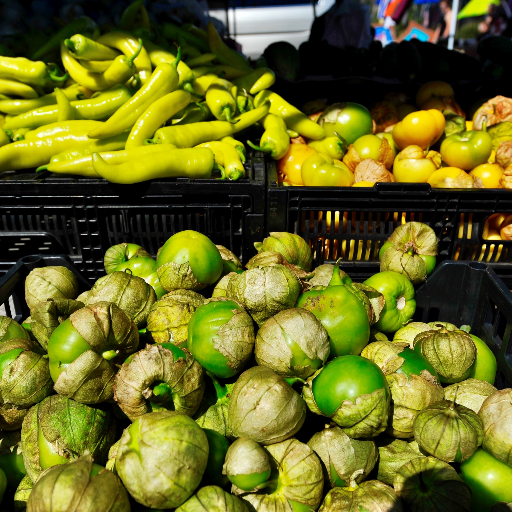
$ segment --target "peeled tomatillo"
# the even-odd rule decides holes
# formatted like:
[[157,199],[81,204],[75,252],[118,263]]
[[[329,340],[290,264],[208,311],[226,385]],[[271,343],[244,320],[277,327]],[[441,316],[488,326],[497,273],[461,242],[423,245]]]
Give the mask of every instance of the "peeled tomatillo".
[[353,144],[354,148],[362,159],[371,158],[375,160],[379,160],[379,150],[383,140],[376,135],[368,134],[358,138]]
[[128,261],[122,263],[115,267],[114,271],[129,271],[134,275],[142,278],[154,289],[157,297],[157,300],[167,293],[160,284],[156,271],[156,261],[151,258],[143,257],[130,258]]
[[404,362],[400,368],[395,372],[404,374],[408,377],[412,374],[420,376],[422,371],[426,370],[435,377],[438,378],[437,372],[427,359],[421,354],[409,348],[405,348],[402,352],[399,353],[399,357],[404,358]]
[[352,144],[360,137],[364,135],[373,133],[373,124],[370,112],[364,106],[357,103],[349,102],[333,104],[324,111],[318,120],[318,124],[324,128],[326,137],[339,135],[345,139],[348,144]]
[[376,390],[384,388],[389,396],[389,388],[385,377],[381,369],[372,361],[363,357],[354,355],[349,355],[336,358],[326,365],[314,379],[312,385],[312,390],[316,404],[324,415],[331,417],[346,399],[354,402],[356,398],[364,394],[370,394]]
[[478,166],[487,162],[492,152],[492,138],[486,131],[469,131],[461,134],[448,137],[442,142],[440,151],[443,160],[451,167],[459,168],[468,171],[473,169]]

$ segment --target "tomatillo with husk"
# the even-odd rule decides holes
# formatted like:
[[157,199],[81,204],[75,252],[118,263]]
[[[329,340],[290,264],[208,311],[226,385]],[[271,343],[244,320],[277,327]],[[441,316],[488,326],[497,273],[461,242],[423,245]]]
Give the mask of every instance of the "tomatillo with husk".
[[77,298],[79,290],[78,280],[73,272],[67,268],[62,266],[48,266],[33,269],[28,275],[25,281],[25,299],[27,304],[30,309],[34,308],[37,304],[50,298],[56,298],[73,299]]
[[312,286],[329,286],[330,283],[337,268],[337,272],[339,273],[340,279],[342,283],[347,285],[352,283],[352,279],[344,272],[334,265],[330,264],[322,264],[324,265],[317,266],[313,272],[313,276],[308,280],[308,284]]
[[197,411],[203,395],[205,386],[202,367],[187,350],[168,343],[150,345],[129,357],[121,367],[114,380],[114,399],[121,409],[128,417],[132,421],[143,415],[153,411],[166,410],[173,410],[191,416]]
[[471,512],[491,512],[491,507],[496,503],[501,501],[508,502],[512,502],[512,467],[502,462],[486,451],[482,449],[478,449],[471,458],[461,464],[460,468],[463,481],[468,485],[471,491]]
[[203,398],[197,411],[193,418],[203,428],[213,430],[225,437],[232,438],[232,434],[228,419],[228,410],[234,383],[221,384],[212,374],[208,373],[209,380],[207,380]]
[[187,347],[205,370],[220,378],[229,378],[239,373],[247,362],[253,352],[255,336],[252,318],[241,306],[234,301],[226,298],[212,298],[197,309],[190,320],[188,327],[188,336]]
[[26,475],[22,480],[18,486],[14,495],[14,508],[15,512],[21,512],[26,510],[28,500],[30,496],[33,486],[31,479]]
[[152,307],[156,300],[156,295],[154,289],[141,278],[126,272],[119,272],[115,271],[97,280],[90,291],[82,293],[77,299],[87,305],[94,304],[100,302],[112,302],[128,314],[139,328],[145,325],[147,318]]
[[420,512],[427,510],[434,512],[469,512],[472,498],[470,490],[454,469],[447,463],[432,457],[417,456],[398,469],[394,479],[394,488],[398,495],[408,507],[411,512]]
[[417,335],[414,342],[414,350],[422,354],[436,370],[439,376],[441,383],[448,384],[459,382],[468,378],[476,361],[477,350],[471,336],[464,331],[459,330],[455,331],[449,331],[442,327],[441,329],[428,331]]
[[[340,282],[338,285],[331,284],[327,287],[322,289],[315,289],[305,292],[298,298],[297,307],[305,309],[313,313],[327,331],[330,342],[330,358],[351,354],[358,355],[368,343],[370,335],[370,322],[366,308],[354,289]],[[335,272],[331,281],[335,278]]]
[[261,366],[256,366],[245,371],[238,378],[233,388],[228,411],[229,427],[235,437],[249,437],[258,443],[266,445],[280,442],[292,436],[300,430],[306,418],[306,404],[300,396],[288,383],[284,378],[278,375],[272,369]]
[[396,228],[386,243],[384,244],[379,252],[380,266],[381,271],[394,271],[403,274],[414,284],[418,284],[424,281],[428,275],[432,272],[435,266],[438,246],[438,242],[437,237],[433,229],[421,222],[408,222]]
[[194,495],[174,511],[176,512],[201,512],[205,510],[209,512],[250,512],[243,500],[226,492],[218,486],[204,486]]
[[165,290],[170,291],[177,289],[189,289],[197,291],[217,282],[223,271],[223,262],[220,252],[210,239],[201,233],[190,230],[184,230],[170,237],[159,252],[157,259],[157,273],[161,283]]
[[488,397],[483,403],[479,413],[484,428],[483,449],[490,453],[495,457],[512,467],[512,389],[509,388],[497,391]]
[[260,327],[268,319],[284,309],[288,309],[294,306],[302,290],[301,282],[291,270],[283,265],[275,265],[266,267],[259,267],[248,270],[240,274],[235,275],[230,279],[226,293],[227,297],[232,298],[241,303]]
[[110,247],[105,253],[104,260],[105,272],[109,274],[115,271],[117,266],[126,262],[134,258],[152,259],[149,253],[139,245],[131,243],[122,243]]
[[53,389],[48,361],[45,351],[35,342],[22,338],[14,338],[0,343],[0,404],[4,405],[27,409],[52,394]]
[[150,508],[176,508],[183,504],[193,493],[200,483],[207,465],[209,448],[207,437],[203,430],[189,417],[179,412],[163,410],[146,414],[136,419],[123,433],[117,451],[115,466],[118,474],[130,494],[139,503]]
[[402,327],[411,319],[415,312],[416,308],[415,294],[413,285],[408,278],[399,273],[391,271],[386,271],[375,274],[363,283],[372,287],[384,295],[385,301],[385,305],[375,326],[377,330],[387,333],[391,333],[395,332]]
[[0,316],[0,343],[14,338],[21,338],[30,339],[29,333],[17,322],[11,318],[6,316]]
[[230,272],[222,277],[216,285],[212,293],[212,298],[219,297],[228,297],[228,291],[229,284],[232,278],[242,272]]
[[289,263],[285,257],[281,253],[273,251],[266,251],[260,253],[253,257],[247,262],[246,267],[248,270],[259,267],[263,267],[279,265],[283,265],[293,272],[298,279],[303,280],[308,280],[313,274],[312,272],[306,271],[300,266]]
[[21,438],[21,432],[20,430],[12,432],[3,432],[0,437],[0,467],[5,473],[7,478],[8,486],[13,489],[16,489],[20,483],[27,474],[24,464],[22,452],[20,444]]
[[188,335],[188,325],[195,311],[205,302],[205,298],[198,293],[191,290],[175,290],[166,294],[152,306],[147,321],[147,328],[156,344],[168,342],[178,346],[186,346]]
[[55,383],[55,390],[59,393],[82,403],[94,404],[113,398],[113,388],[116,365],[121,363],[127,356],[137,350],[139,342],[139,333],[135,324],[125,312],[113,303],[107,302],[101,302],[79,309],[53,331],[48,344],[48,356],[51,376]]
[[299,308],[292,308],[280,312],[266,321],[258,331],[255,344],[255,356],[257,364],[271,368],[277,373],[285,377],[294,377],[307,378],[326,363],[330,350],[329,337],[327,332],[318,319],[309,311]]
[[82,302],[70,299],[49,299],[39,303],[31,311],[31,329],[32,333],[42,347],[46,350],[48,349],[48,343],[53,332],[58,326],[72,314],[85,306]]
[[[470,378],[468,379],[448,386],[444,388],[444,398],[447,400],[454,400],[458,404],[469,408],[478,414],[485,400],[490,396],[496,393],[497,389],[492,385],[485,381]],[[484,425],[484,437],[485,435],[485,423]]]
[[407,343],[412,350],[414,347],[414,339],[418,334],[433,329],[428,324],[421,322],[409,322],[404,326],[397,330],[394,334],[392,341],[398,343]]
[[352,475],[357,471],[362,470],[354,480],[358,483],[364,480],[374,467],[378,459],[378,452],[374,441],[369,439],[353,439],[347,436],[339,427],[326,425],[324,430],[313,435],[307,444],[320,458],[323,464],[324,472],[324,483],[330,482],[331,487],[341,487],[348,486]]
[[377,439],[378,447],[378,470],[377,479],[389,485],[393,486],[395,476],[397,472],[403,465],[411,460],[424,455],[414,439],[410,440],[397,439],[382,437]]
[[298,235],[285,232],[270,232],[268,237],[261,242],[254,243],[254,245],[259,254],[267,251],[277,252],[283,255],[289,264],[295,265],[300,267],[306,271],[311,271],[313,257],[311,249],[304,239]]
[[223,436],[214,430],[205,428],[203,428],[208,440],[209,449],[208,460],[203,480],[203,486],[205,482],[222,487],[226,485],[229,481],[227,477],[222,473],[223,469],[223,465],[230,445],[228,440]]
[[7,431],[13,431],[18,430],[21,428],[23,421],[25,417],[28,413],[29,409],[21,407],[11,404],[2,404],[0,407],[0,429]]
[[361,356],[348,355],[336,358],[308,379],[307,384],[303,389],[303,396],[308,406],[312,412],[329,417],[349,436],[355,438],[374,437],[384,431],[387,425],[390,408],[391,394],[385,376],[379,367],[373,362]]
[[27,503],[27,510],[36,510],[42,512],[63,512],[71,510],[82,511],[88,510],[126,512],[131,511],[129,496],[119,478],[112,472],[94,463],[91,455],[87,454],[65,465],[58,465],[45,472],[34,485]]
[[372,480],[364,482],[358,485],[354,478],[360,473],[356,470],[347,487],[336,487],[330,490],[326,496],[318,512],[337,512],[342,510],[376,512],[404,512],[399,498],[393,488],[377,480]]
[[217,249],[218,249],[222,259],[223,265],[223,270],[222,275],[230,274],[228,273],[232,272],[238,272],[243,270],[242,264],[239,258],[231,251],[225,247],[221,245],[216,245]]
[[262,512],[270,512],[279,510],[299,512],[316,510],[322,500],[323,480],[321,461],[309,446],[293,438],[266,446],[265,450],[268,454],[271,467],[271,474],[268,481],[269,485],[257,493],[248,493],[235,487],[232,490],[233,494],[241,494],[244,500],[250,503],[255,510]]
[[373,133],[373,124],[370,112],[367,108],[360,104],[351,102],[345,102],[334,104],[325,109],[318,120],[318,124],[325,129],[325,137],[334,136],[341,136],[348,144],[352,144],[360,137],[364,135]]
[[426,407],[416,417],[413,428],[414,438],[421,448],[435,457],[446,462],[462,462],[468,459],[483,442],[483,426],[482,421],[476,413],[466,407],[457,404],[453,401],[442,400]]
[[270,460],[267,451],[256,442],[247,437],[241,437],[234,442],[228,449],[222,471],[233,485],[244,491],[252,491],[261,486],[269,479],[271,472]]
[[57,464],[64,464],[88,452],[101,465],[106,462],[109,448],[114,443],[116,434],[116,427],[113,414],[106,407],[85,405],[61,395],[52,395],[30,409],[23,423],[21,434],[21,444],[24,462],[27,473],[33,482],[37,481],[41,471]]
[[135,257],[137,258],[132,258],[125,262],[121,263],[114,268],[113,272],[128,272],[135,276],[141,277],[148,284],[154,289],[157,300],[167,293],[160,283],[156,270],[156,261],[149,257]]

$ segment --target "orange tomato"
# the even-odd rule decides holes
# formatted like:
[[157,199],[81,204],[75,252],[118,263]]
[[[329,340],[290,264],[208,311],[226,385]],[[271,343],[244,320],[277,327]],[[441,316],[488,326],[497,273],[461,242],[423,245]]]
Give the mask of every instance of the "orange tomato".
[[279,182],[285,183],[293,185],[303,186],[301,171],[302,164],[306,158],[318,153],[308,145],[300,144],[291,144],[287,152],[284,157],[277,161],[277,167]]

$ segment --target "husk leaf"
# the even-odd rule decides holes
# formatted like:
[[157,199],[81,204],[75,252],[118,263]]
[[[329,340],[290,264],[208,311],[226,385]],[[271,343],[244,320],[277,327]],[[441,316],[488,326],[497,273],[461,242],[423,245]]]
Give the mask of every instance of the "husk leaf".
[[221,278],[219,282],[216,285],[212,293],[212,298],[221,297],[225,297],[230,298],[228,291],[229,283],[233,277],[238,274],[235,272],[230,272]]
[[411,248],[414,250],[415,254],[420,254],[424,255],[437,256],[438,240],[434,230],[425,224],[420,222],[408,222],[397,227],[388,240],[397,248],[404,252]]
[[393,337],[393,343],[407,343],[410,349],[414,349],[414,340],[417,335],[423,332],[427,331],[432,330],[430,326],[422,322],[411,322],[406,325],[402,327],[397,331],[395,333]]
[[408,278],[413,284],[419,284],[425,281],[427,276],[426,265],[422,258],[416,254],[410,254],[401,250],[396,247],[389,247],[384,253],[381,259],[380,266],[380,271],[393,271],[401,274]]
[[[372,325],[378,322],[380,318],[381,313],[384,308],[385,304],[385,300],[384,295],[375,289],[363,283],[352,283],[351,287],[356,289],[364,295],[369,303],[370,307],[371,308],[367,308],[370,324]],[[364,301],[365,305],[366,308],[366,301]]]
[[300,430],[305,420],[306,414],[306,405],[302,399],[284,379],[269,368],[257,366],[243,372],[236,382],[232,392],[228,412],[229,426],[235,437],[247,436],[263,445],[277,443],[290,437]]
[[269,251],[277,252],[282,254],[290,264],[299,266],[306,271],[310,271],[313,257],[311,249],[304,239],[298,235],[285,232],[269,232],[270,236],[264,239],[263,243],[255,243],[255,247],[258,253]]
[[397,371],[403,364],[405,360],[399,355],[407,345],[404,343],[395,343],[387,341],[379,341],[368,344],[361,353],[361,356],[366,358],[376,363],[385,375],[389,375]]
[[164,289],[169,292],[174,290],[183,289],[198,291],[205,288],[208,284],[204,283],[200,283],[194,274],[188,261],[181,264],[174,262],[168,262],[157,268],[157,275]]
[[14,512],[20,512],[26,510],[28,500],[31,493],[33,487],[33,483],[31,479],[27,475],[23,478],[18,487],[14,495]]
[[414,440],[408,441],[400,439],[393,439],[392,441],[378,447],[379,457],[377,478],[384,483],[392,486],[397,472],[403,465],[413,459],[417,458],[422,455],[419,446]]
[[444,388],[444,397],[446,400],[453,401],[454,399],[457,404],[462,405],[472,410],[478,414],[483,403],[486,399],[488,397],[498,390],[488,382],[470,378],[458,383],[448,386]]

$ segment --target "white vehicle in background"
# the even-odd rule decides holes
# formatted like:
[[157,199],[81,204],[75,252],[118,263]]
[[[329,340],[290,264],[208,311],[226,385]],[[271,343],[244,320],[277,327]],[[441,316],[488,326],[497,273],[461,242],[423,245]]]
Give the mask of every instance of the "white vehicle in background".
[[286,41],[298,48],[301,44],[309,39],[310,30],[315,17],[321,16],[334,5],[335,0],[319,0],[313,4],[311,0],[235,0],[230,2],[230,10],[219,8],[219,3],[210,1],[210,16],[219,20],[229,29],[229,35],[237,41],[242,47],[242,52],[248,57],[256,60],[268,45],[278,41]]

